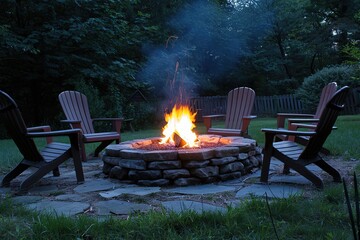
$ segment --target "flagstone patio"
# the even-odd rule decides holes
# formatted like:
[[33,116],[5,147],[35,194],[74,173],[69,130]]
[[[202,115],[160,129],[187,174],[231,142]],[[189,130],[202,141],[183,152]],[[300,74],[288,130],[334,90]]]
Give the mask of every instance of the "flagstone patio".
[[[19,203],[30,209],[37,211],[69,216],[84,215],[100,217],[112,216],[124,218],[133,213],[145,213],[152,210],[157,211],[173,211],[178,212],[190,210],[197,212],[208,211],[216,211],[225,212],[229,206],[235,206],[250,196],[277,198],[287,198],[293,195],[309,196],[311,191],[318,191],[308,180],[295,173],[288,175],[278,174],[282,164],[278,161],[273,159],[271,166],[270,185],[260,184],[259,179],[260,173],[259,168],[254,169],[252,173],[236,179],[209,184],[186,186],[146,187],[133,184],[125,181],[109,178],[102,173],[102,160],[98,158],[83,163],[85,175],[85,184],[76,185],[75,174],[70,160],[60,168],[61,176],[56,178],[50,174],[46,176],[33,186],[27,193],[21,194],[17,193],[20,182],[29,171],[12,182],[10,188],[0,188],[0,197],[11,197],[15,203]],[[313,171],[321,176],[323,171],[318,168],[311,167]],[[328,183],[332,179],[323,179]]]

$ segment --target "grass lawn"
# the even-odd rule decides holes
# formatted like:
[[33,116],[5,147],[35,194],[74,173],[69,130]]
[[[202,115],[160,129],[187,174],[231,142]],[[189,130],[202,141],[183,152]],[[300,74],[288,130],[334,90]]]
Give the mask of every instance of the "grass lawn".
[[[82,216],[70,218],[60,216],[42,215],[26,210],[22,206],[16,205],[8,198],[0,199],[0,239],[157,239],[277,239],[272,223],[272,219],[279,239],[352,239],[351,227],[344,199],[342,184],[327,185],[324,190],[316,192],[311,198],[295,197],[288,199],[279,199],[270,201],[271,217],[265,199],[249,199],[238,207],[229,209],[226,214],[214,213],[197,214],[193,212],[187,212],[179,214],[160,212],[153,212],[142,215],[136,214],[125,220],[110,218],[105,220]],[[360,159],[359,141],[360,135],[360,115],[354,116],[340,116],[336,124],[338,128],[329,137],[325,145],[332,153],[341,157],[346,161]],[[0,171],[4,173],[17,163],[21,157],[11,140],[0,140]],[[249,133],[262,146],[264,142],[264,136],[260,129],[276,126],[275,119],[269,118],[258,118],[251,122]],[[133,132],[126,132],[121,135],[123,141],[139,138],[151,137],[160,135],[160,129],[149,129]],[[201,123],[195,130],[199,133],[204,133],[205,129]],[[95,145],[86,145],[89,152],[93,149]],[[60,137],[59,141],[67,141]],[[350,186],[351,193],[354,190]]]

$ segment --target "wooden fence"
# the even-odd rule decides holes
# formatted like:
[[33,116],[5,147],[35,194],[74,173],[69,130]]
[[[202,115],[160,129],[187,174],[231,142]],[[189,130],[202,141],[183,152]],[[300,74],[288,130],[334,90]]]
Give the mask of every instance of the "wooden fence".
[[[256,96],[253,110],[252,114],[260,116],[275,116],[277,112],[296,113],[303,113],[303,107],[302,102],[293,95],[280,95],[276,96]],[[212,96],[208,97],[199,97],[191,98],[190,103],[191,109],[198,112],[196,118],[197,120],[201,121],[203,115],[218,114],[225,114],[226,110],[226,96]],[[355,88],[357,89],[352,89],[351,93],[346,101],[345,108],[342,114],[360,114],[360,88]]]

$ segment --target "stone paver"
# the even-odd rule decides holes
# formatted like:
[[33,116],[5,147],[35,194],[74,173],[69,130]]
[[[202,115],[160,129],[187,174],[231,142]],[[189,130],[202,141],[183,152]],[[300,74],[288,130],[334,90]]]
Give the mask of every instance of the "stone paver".
[[28,208],[37,211],[51,214],[70,216],[82,213],[88,208],[89,208],[90,204],[86,203],[78,202],[70,202],[58,201],[44,200],[39,202],[31,204],[25,205]]
[[64,195],[59,195],[55,197],[55,200],[62,201],[70,201],[79,202],[86,201],[87,197],[88,196],[77,194],[62,194]]
[[108,215],[112,214],[121,215],[126,215],[137,212],[144,212],[148,211],[152,209],[152,207],[146,204],[130,203],[125,201],[115,200],[110,200],[106,201],[100,201],[94,204],[95,210],[98,215]]
[[306,185],[310,185],[312,184],[311,181],[310,181],[304,177],[300,175],[274,175],[270,177],[270,181],[273,183],[284,183],[293,184]]
[[264,197],[267,195],[270,198],[287,198],[294,195],[300,195],[304,192],[302,188],[293,186],[277,184],[253,184],[240,189],[236,194],[236,198],[242,198],[251,196]]
[[161,192],[161,191],[160,187],[140,187],[137,186],[133,187],[120,188],[110,191],[98,193],[104,198],[111,198],[119,196],[123,194],[131,194],[140,196],[144,196],[152,193],[156,193]]
[[191,194],[195,195],[208,194],[213,194],[225,192],[229,191],[233,191],[237,188],[234,187],[224,186],[212,184],[207,184],[203,185],[198,185],[183,187],[179,187],[167,189],[162,190],[165,192],[170,192],[184,194]]
[[118,185],[119,184],[115,184],[107,180],[101,179],[94,179],[96,180],[88,181],[84,181],[86,182],[74,188],[74,191],[78,193],[85,193],[98,191],[102,191],[116,188]]

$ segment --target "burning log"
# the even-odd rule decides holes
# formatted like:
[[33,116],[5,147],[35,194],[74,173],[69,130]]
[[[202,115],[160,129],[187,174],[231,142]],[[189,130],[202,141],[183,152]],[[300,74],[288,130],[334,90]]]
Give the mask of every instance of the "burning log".
[[175,131],[174,133],[174,138],[173,138],[175,143],[175,147],[180,148],[178,147],[183,147],[187,144],[185,140],[179,136]]

